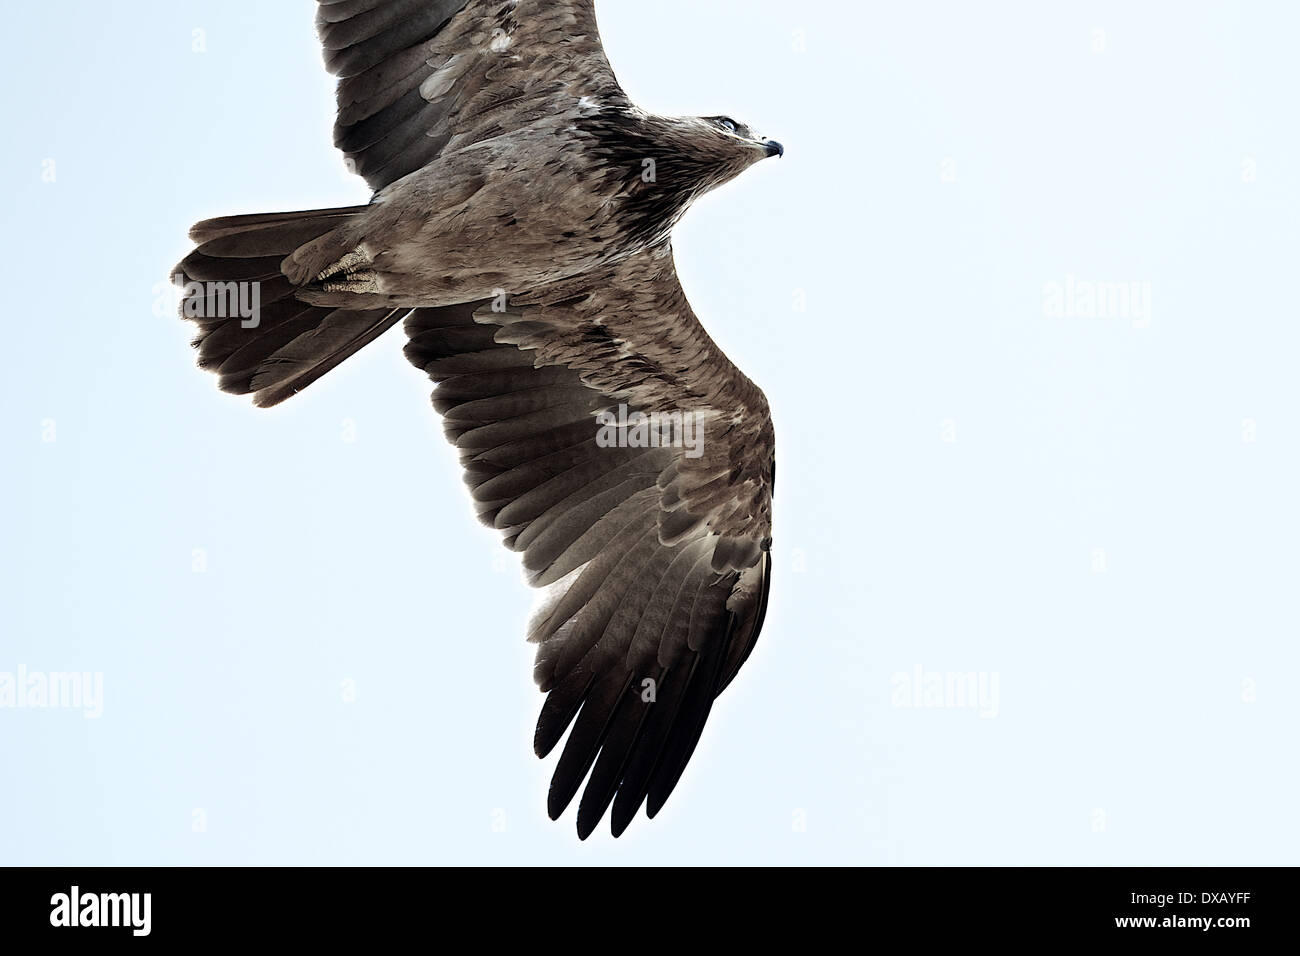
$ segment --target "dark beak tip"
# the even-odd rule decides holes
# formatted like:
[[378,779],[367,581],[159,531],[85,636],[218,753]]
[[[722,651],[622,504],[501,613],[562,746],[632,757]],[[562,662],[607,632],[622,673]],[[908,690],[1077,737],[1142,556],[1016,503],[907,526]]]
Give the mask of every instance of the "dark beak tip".
[[784,146],[780,143],[776,141],[768,140],[765,145],[769,156],[774,156],[783,157],[785,152]]

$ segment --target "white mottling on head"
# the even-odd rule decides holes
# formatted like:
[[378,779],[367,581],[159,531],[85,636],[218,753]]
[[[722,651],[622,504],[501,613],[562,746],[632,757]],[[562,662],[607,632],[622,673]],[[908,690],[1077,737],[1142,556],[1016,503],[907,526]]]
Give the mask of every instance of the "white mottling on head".
[[511,36],[504,30],[500,28],[493,29],[492,37],[489,44],[489,48],[494,52],[503,52],[509,48],[512,42]]

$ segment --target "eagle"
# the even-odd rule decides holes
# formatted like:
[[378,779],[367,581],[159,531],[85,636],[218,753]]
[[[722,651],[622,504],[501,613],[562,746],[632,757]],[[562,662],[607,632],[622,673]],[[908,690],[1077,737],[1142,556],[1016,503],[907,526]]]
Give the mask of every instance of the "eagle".
[[[673,791],[699,741],[712,706],[753,651],[763,625],[770,587],[775,438],[767,399],[707,335],[678,282],[671,243],[673,228],[696,199],[784,148],[728,116],[674,117],[651,114],[631,102],[615,78],[598,33],[593,0],[318,0],[317,25],[327,69],[338,78],[334,143],[374,193],[368,205],[209,219],[190,230],[196,248],[175,268],[183,316],[197,325],[198,366],[218,375],[220,388],[269,408],[293,396],[399,322],[405,327],[405,355],[434,382],[432,401],[459,456],[478,517],[520,555],[529,584],[544,590],[526,635],[537,646],[535,679],[546,696],[535,731],[535,753],[544,758],[565,740],[549,789],[548,813],[557,820],[582,788],[576,823],[585,840],[609,812],[614,837],[621,835],[643,806],[653,819]],[[234,289],[256,309],[230,309]]]

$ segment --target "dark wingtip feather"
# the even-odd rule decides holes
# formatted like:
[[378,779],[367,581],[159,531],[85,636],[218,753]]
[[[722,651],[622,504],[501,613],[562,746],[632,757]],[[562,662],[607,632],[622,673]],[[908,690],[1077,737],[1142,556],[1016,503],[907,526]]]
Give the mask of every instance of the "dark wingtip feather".
[[618,839],[624,834],[639,810],[641,804],[637,804],[630,814],[625,813],[619,813],[617,807],[611,815],[611,833],[614,839]]

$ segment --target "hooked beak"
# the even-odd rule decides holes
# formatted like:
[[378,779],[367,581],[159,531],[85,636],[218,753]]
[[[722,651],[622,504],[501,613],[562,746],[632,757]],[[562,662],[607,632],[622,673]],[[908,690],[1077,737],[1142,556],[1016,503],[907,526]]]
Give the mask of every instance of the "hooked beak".
[[774,156],[778,156],[783,157],[785,150],[783,145],[775,140],[764,140],[764,146],[769,157]]

